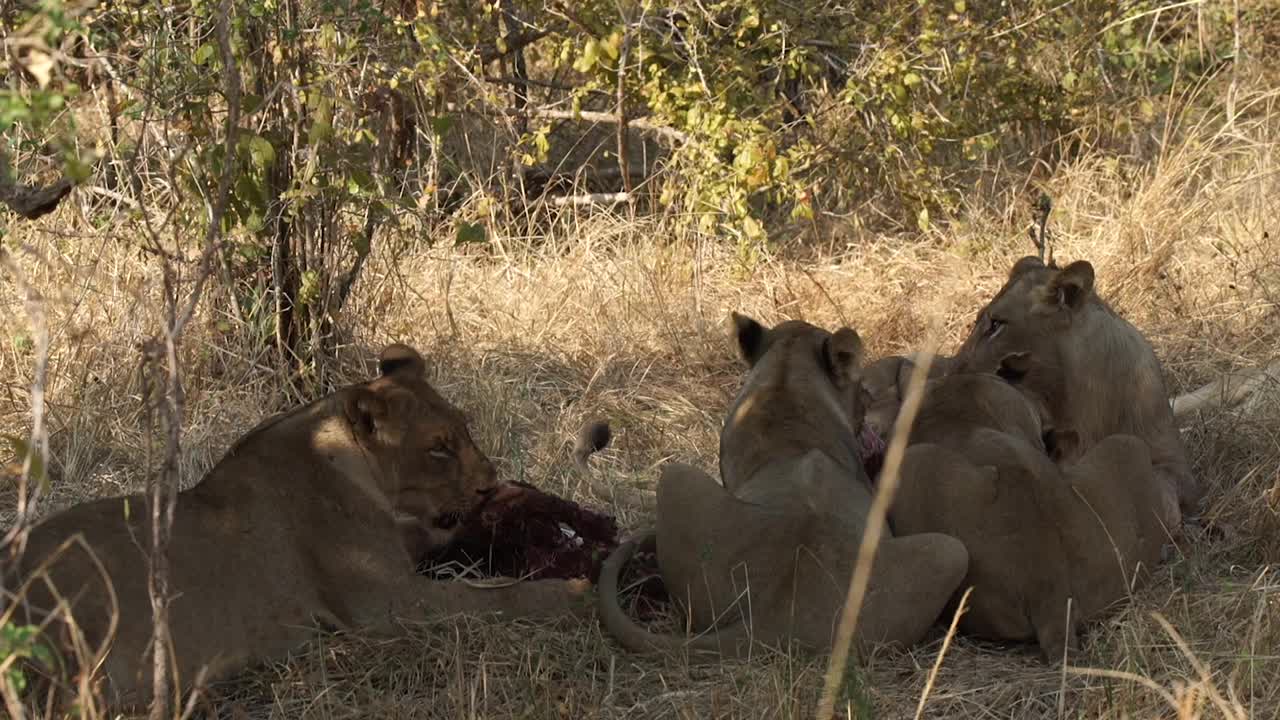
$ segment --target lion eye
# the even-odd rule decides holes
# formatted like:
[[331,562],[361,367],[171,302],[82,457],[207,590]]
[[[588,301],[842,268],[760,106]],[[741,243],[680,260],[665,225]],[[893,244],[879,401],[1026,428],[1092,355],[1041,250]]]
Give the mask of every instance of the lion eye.
[[1003,330],[1006,325],[1005,321],[993,318],[989,320],[988,326],[984,334],[987,339],[993,339]]

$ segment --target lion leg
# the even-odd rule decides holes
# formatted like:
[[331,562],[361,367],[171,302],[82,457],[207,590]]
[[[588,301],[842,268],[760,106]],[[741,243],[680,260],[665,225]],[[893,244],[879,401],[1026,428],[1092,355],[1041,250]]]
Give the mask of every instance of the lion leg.
[[1068,606],[1065,601],[1060,604],[1052,599],[1062,597],[1056,593],[1050,593],[1051,600],[1042,603],[1036,610],[1032,619],[1037,643],[1044,659],[1049,665],[1058,665],[1064,662],[1066,651],[1074,653],[1079,650],[1077,619],[1081,611],[1074,602],[1070,606],[1070,616],[1068,616]]
[[[1006,639],[1031,639],[1035,624],[1030,622],[1026,596],[1021,590],[1029,578],[1018,577],[1008,564],[1015,561],[1021,548],[1008,539],[1010,502],[1017,500],[1015,493],[1001,498],[999,470],[991,465],[977,466],[966,457],[945,447],[930,443],[919,443],[908,448],[903,461],[899,492],[891,510],[897,535],[904,540],[922,533],[939,533],[960,541],[969,553],[965,576],[952,588],[956,589],[943,612],[949,614],[957,610],[962,592],[972,585],[965,613],[958,625],[961,632],[983,637]],[[1060,559],[1044,558],[1044,563],[1062,563]]]
[[672,597],[684,607],[694,630],[701,630],[728,618],[723,615],[732,609],[738,598],[732,578],[732,565],[742,560],[740,550],[747,538],[760,531],[743,513],[742,503],[735,498],[709,474],[693,466],[672,462],[663,467],[657,489],[656,553],[658,565],[664,583]]
[[919,641],[937,619],[967,573],[969,556],[965,546],[956,538],[939,533],[924,533],[915,535],[883,539],[875,559],[866,597],[859,623],[861,643],[882,643],[909,646]]
[[1128,575],[1135,563],[1143,563],[1149,568],[1159,559],[1160,549],[1178,529],[1169,514],[1176,513],[1176,497],[1151,462],[1147,443],[1138,437],[1127,435],[1115,435],[1105,438],[1091,449],[1075,464],[1065,470],[1065,475],[1088,506],[1088,512],[1095,523],[1101,523],[1111,552],[1124,557],[1124,574]]

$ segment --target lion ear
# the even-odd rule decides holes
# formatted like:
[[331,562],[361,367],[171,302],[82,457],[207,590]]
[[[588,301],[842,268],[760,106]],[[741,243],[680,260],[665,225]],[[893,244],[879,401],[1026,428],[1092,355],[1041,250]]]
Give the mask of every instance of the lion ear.
[[1051,304],[1055,304],[1060,307],[1075,310],[1082,306],[1093,290],[1095,276],[1093,266],[1087,261],[1080,260],[1071,264],[1056,273],[1050,281],[1046,289],[1046,300]]
[[1023,379],[1030,369],[1030,354],[1026,352],[1016,352],[1005,355],[1000,361],[996,374],[1001,378],[1011,383],[1015,383]]
[[839,386],[846,387],[860,381],[864,347],[862,342],[856,331],[847,327],[841,327],[824,344],[827,362]]
[[731,315],[735,334],[741,356],[749,366],[753,366],[765,352],[767,331],[759,322],[747,316],[732,311]]
[[366,387],[356,387],[351,389],[345,401],[344,408],[346,418],[358,436],[362,438],[370,437],[387,421],[389,410],[387,403],[382,396]]
[[382,376],[401,375],[408,377],[422,377],[425,372],[425,361],[419,352],[412,347],[399,343],[387,345],[379,356],[379,371]]
[[402,428],[407,425],[409,416],[414,412],[418,401],[412,393],[402,389],[394,389],[390,392],[385,388],[381,391],[363,387],[353,388],[346,402],[345,413],[349,422],[360,436],[369,437],[378,431],[393,426]]
[[1010,270],[1009,279],[1011,280],[1030,270],[1045,267],[1044,263],[1038,256],[1025,256],[1017,261]]

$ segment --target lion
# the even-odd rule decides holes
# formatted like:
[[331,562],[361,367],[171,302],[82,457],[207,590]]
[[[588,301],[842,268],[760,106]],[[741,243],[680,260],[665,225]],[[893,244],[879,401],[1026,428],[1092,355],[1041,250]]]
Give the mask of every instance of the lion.
[[[699,469],[678,462],[665,465],[658,483],[656,529],[621,544],[603,563],[598,588],[598,612],[608,632],[627,649],[640,653],[689,652],[691,660],[746,656],[756,646],[798,645],[815,651],[830,650],[873,495],[863,464],[869,439],[862,425],[864,399],[859,380],[862,343],[854,329],[842,328],[833,333],[801,321],[788,321],[768,329],[753,319],[733,313],[739,352],[750,369],[722,430],[719,455],[722,485]],[[875,644],[913,645],[923,637],[967,571],[968,555],[960,541],[944,534],[924,533],[908,537],[885,537],[878,548],[854,646],[860,652]],[[626,615],[618,601],[618,574],[639,545],[655,542],[658,567],[667,590],[686,612],[691,629],[704,635],[691,639],[650,633]]]
[[1002,290],[979,312],[972,330],[956,354],[952,372],[1008,372],[1001,362],[1016,354],[1025,370],[1005,375],[1018,389],[1046,407],[1054,429],[1075,433],[1078,452],[1086,452],[1104,439],[1116,434],[1137,436],[1148,443],[1155,471],[1164,490],[1161,497],[1162,519],[1173,533],[1180,527],[1183,513],[1194,514],[1204,491],[1191,469],[1169,401],[1159,360],[1141,332],[1114,311],[1094,290],[1094,269],[1088,261],[1080,260],[1061,268],[1030,255],[1015,263]]
[[[866,365],[862,374],[862,385],[867,398],[865,413],[865,424],[880,437],[889,437],[907,393],[909,379],[917,359],[916,354],[905,356],[889,355]],[[954,361],[950,356],[934,356],[930,365],[926,380],[930,380],[947,375]]]
[[[423,357],[411,347],[394,343],[380,353],[379,376],[266,420],[239,439],[197,485],[177,495],[169,552],[171,598],[169,609],[173,669],[179,688],[228,677],[254,663],[282,658],[308,638],[314,624],[337,629],[364,628],[376,634],[396,632],[398,618],[412,619],[452,613],[500,613],[510,617],[576,614],[588,609],[586,582],[553,580],[482,587],[427,579],[416,574],[405,543],[406,531],[440,544],[448,542],[462,520],[503,488],[491,462],[471,439],[465,416],[427,384]],[[34,526],[8,586],[26,596],[19,613],[38,624],[60,599],[66,601],[88,648],[105,647],[105,656],[85,659],[101,668],[108,704],[132,707],[150,697],[152,612],[148,591],[148,544],[151,533],[145,498],[137,495],[95,500],[55,514]],[[67,624],[52,624],[45,633],[57,648],[70,648],[74,639]],[[120,614],[112,624],[113,597]],[[99,566],[114,588],[106,587]]]
[[1134,436],[1112,435],[1060,467],[1051,458],[1041,419],[1045,412],[1007,382],[993,374],[949,374],[927,383],[917,418],[911,427],[898,490],[890,510],[891,525],[897,537],[910,537],[915,533],[942,533],[962,540],[969,554],[968,572],[959,588],[973,588],[968,609],[958,622],[961,632],[997,640],[1036,640],[1046,660],[1061,661],[1066,648],[1077,648],[1077,628],[1129,594],[1159,560],[1166,534],[1158,514],[1161,491],[1146,443]]

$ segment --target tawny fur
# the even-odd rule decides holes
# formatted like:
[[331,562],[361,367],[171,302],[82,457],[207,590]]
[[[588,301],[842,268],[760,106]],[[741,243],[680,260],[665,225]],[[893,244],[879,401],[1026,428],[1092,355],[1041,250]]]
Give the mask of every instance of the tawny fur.
[[[420,542],[439,543],[449,540],[457,516],[474,510],[499,487],[492,464],[471,440],[463,416],[424,381],[424,361],[414,349],[392,344],[380,357],[381,376],[271,419],[244,435],[198,484],[178,495],[169,554],[173,595],[170,618],[178,683],[188,687],[203,668],[209,681],[229,676],[255,662],[281,658],[307,639],[314,623],[333,628],[366,627],[375,632],[395,632],[397,620],[460,612],[496,612],[517,616],[585,611],[585,582],[525,582],[502,588],[477,588],[454,582],[431,581],[416,574],[404,541],[407,531]],[[87,553],[76,548],[55,557],[51,554],[72,535],[79,532],[110,575],[119,604],[118,630],[102,667],[107,701],[127,707],[150,697],[150,661],[146,657],[152,629],[145,549],[151,531],[143,497],[94,500],[59,513],[35,526],[8,588],[31,579],[20,614],[35,619],[54,605],[50,590],[32,573],[46,559],[53,561],[47,576],[61,596],[72,599],[74,617],[92,648],[101,644],[110,626],[109,596]],[[49,631],[58,647],[67,648],[66,625],[54,622]]]
[[978,315],[976,323],[956,356],[956,372],[999,372],[1006,357],[1019,356],[1025,368],[1009,378],[1019,390],[1045,406],[1054,430],[1072,432],[1078,440],[1077,457],[1115,434],[1135,435],[1147,443],[1162,491],[1162,519],[1171,532],[1178,532],[1183,513],[1195,513],[1204,491],[1192,471],[1170,405],[1160,363],[1143,334],[1115,312],[1095,293],[1093,267],[1086,261],[1078,261],[1063,268],[1047,266],[1032,255],[1016,262],[1004,287]]
[[1145,443],[1132,435],[1113,435],[1098,442],[1080,457],[1055,466],[1043,442],[1042,411],[1007,382],[992,374],[954,374],[930,381],[906,450],[899,487],[889,516],[898,537],[924,532],[945,533],[963,541],[971,559],[960,591],[973,586],[968,612],[959,620],[961,632],[1001,640],[1036,640],[1047,661],[1061,661],[1065,645],[1075,647],[1077,623],[1089,620],[1126,596],[1159,560],[1165,533],[1159,515],[1161,490]]
[[[710,633],[694,639],[654,634],[636,624],[619,608],[617,579],[638,541],[624,543],[605,562],[599,587],[600,615],[609,632],[627,648],[637,652],[689,651],[701,657],[748,654],[756,643],[773,647],[796,643],[821,652],[830,649],[872,498],[860,444],[863,398],[859,376],[861,341],[847,327],[834,333],[794,320],[768,330],[749,318],[735,315],[738,344],[750,369],[741,392],[729,410],[719,447],[722,484],[698,469],[678,463],[666,465],[659,480],[656,535],[658,567],[667,590],[687,612],[690,630]],[[854,642],[859,651],[879,643],[910,645],[921,639],[965,574],[968,555],[959,540],[940,534],[922,534],[907,538],[887,536],[881,541]]]

